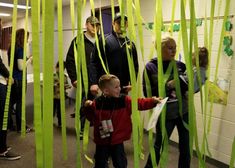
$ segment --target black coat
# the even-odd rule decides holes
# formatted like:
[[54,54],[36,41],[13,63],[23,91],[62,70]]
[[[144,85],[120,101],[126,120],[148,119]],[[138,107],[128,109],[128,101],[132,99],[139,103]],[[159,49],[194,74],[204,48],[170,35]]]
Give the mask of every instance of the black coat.
[[[68,73],[70,79],[72,83],[77,80],[76,68],[75,64],[74,49],[74,42],[76,45],[76,36],[71,43],[66,57],[66,69]],[[87,67],[89,67],[90,61],[90,57],[92,52],[95,45],[84,35],[84,45],[85,49],[86,61]],[[87,70],[89,71],[89,69]],[[87,73],[89,74],[89,72]]]
[[[133,42],[132,42],[127,38],[118,38],[114,32],[111,33],[105,36],[105,48],[104,50],[101,37],[99,40],[99,47],[102,59],[104,63],[106,68],[109,72],[111,74],[115,75],[119,78],[121,87],[124,86],[128,85],[130,81],[130,76],[128,63],[128,59],[126,49],[126,45],[128,45],[129,50],[131,57],[132,55],[136,76],[138,73],[138,67],[139,69],[138,62],[137,51],[135,46]],[[99,56],[97,47],[95,47],[93,53],[92,51],[90,66],[90,76],[91,84],[98,84],[99,77],[106,73],[105,72],[101,63]]]

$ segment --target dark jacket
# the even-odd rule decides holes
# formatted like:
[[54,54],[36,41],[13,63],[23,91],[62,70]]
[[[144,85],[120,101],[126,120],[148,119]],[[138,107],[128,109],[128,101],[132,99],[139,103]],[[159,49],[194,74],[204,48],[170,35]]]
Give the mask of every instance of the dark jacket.
[[[72,83],[77,80],[76,69],[75,65],[74,48],[74,42],[76,45],[76,36],[71,43],[66,57],[66,69],[68,73],[70,79]],[[85,49],[86,61],[87,67],[89,67],[90,61],[90,57],[92,50],[93,52],[94,45],[84,34],[84,45]],[[89,68],[87,68],[88,70],[89,71]],[[87,73],[89,74],[89,72]]]
[[[23,75],[23,71],[18,68],[18,59],[22,59],[23,61],[23,54],[24,56],[23,51],[24,49],[21,47],[16,45],[15,48],[14,58],[13,71],[13,76],[14,80],[17,80],[22,81]],[[8,50],[8,64],[10,67],[11,51],[11,46]]]
[[[154,58],[146,64],[143,75],[143,91],[145,96],[147,96],[147,89],[151,89],[151,96],[159,96],[158,83],[158,65],[157,58]],[[169,119],[173,119],[178,117],[179,115],[179,111],[178,98],[177,98],[175,89],[171,89],[167,87],[167,84],[165,84],[166,97],[168,97],[168,99],[166,109],[166,118]],[[183,111],[182,112],[183,114],[188,112],[188,105],[187,96],[186,94],[188,89],[188,85],[183,81],[179,78],[180,83],[180,87],[182,98]],[[176,64],[179,76],[185,73],[186,67],[184,63],[177,61],[176,60]],[[170,61],[163,61],[163,71],[165,74],[170,63]],[[168,79],[165,80],[169,81],[173,79],[174,79],[173,70],[173,68],[171,71]],[[144,75],[146,72],[149,80],[149,84],[146,84]]]
[[[117,98],[111,97],[107,97],[101,96],[97,98],[93,101],[92,106],[85,107],[85,112],[86,116],[90,122],[94,125],[94,142],[98,145],[111,145],[123,143],[125,141],[130,139],[132,130],[131,115],[131,99],[129,96],[121,95],[121,96]],[[107,137],[103,139],[100,137],[100,133],[99,128],[101,125],[101,121],[105,120],[109,120],[110,118],[112,121],[113,129],[114,131],[112,132],[110,137]],[[145,110],[153,108],[156,104],[152,98],[139,98],[138,101],[138,109],[141,110]]]
[[6,78],[10,77],[9,76],[9,71],[8,70],[3,63],[1,57],[0,58],[0,75],[1,75]]
[[[114,74],[115,75],[119,78],[121,87],[124,86],[128,85],[130,81],[130,76],[128,63],[128,59],[126,49],[126,45],[128,45],[129,50],[133,59],[136,76],[138,73],[138,64],[137,51],[135,46],[133,42],[132,42],[127,38],[119,38],[117,37],[115,32],[113,32],[105,36],[105,50],[104,50],[101,37],[99,40],[99,47],[102,59],[104,63],[106,68],[109,72],[110,74]],[[91,57],[90,70],[90,74],[91,84],[98,84],[99,77],[106,73],[105,72],[102,66],[99,56],[97,46],[96,46],[93,51]]]

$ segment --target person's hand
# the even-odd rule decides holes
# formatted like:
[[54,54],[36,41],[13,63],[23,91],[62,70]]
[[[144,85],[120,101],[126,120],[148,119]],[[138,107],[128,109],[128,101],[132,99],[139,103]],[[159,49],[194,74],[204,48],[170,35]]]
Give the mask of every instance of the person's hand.
[[127,86],[123,86],[123,88],[125,91],[127,93],[131,91],[132,87],[129,83]]
[[167,86],[170,90],[171,89],[175,88],[175,80],[171,80],[167,82]]
[[152,97],[154,101],[154,103],[156,103],[157,104],[161,102],[162,98],[161,97],[157,97],[156,96]]
[[72,83],[73,87],[77,88],[77,80]]
[[91,94],[95,96],[99,93],[99,88],[97,84],[93,85],[91,85],[90,90]]
[[86,100],[84,104],[85,107],[91,106],[92,105],[92,101],[90,100]]

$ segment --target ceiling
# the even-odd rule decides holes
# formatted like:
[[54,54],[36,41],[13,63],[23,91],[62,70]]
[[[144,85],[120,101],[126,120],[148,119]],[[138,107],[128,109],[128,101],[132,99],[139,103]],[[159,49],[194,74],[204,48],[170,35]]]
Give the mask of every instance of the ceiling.
[[[13,8],[3,7],[0,6],[0,13],[7,13],[12,15],[13,12]],[[17,17],[20,18],[21,18],[25,16],[25,10],[23,9],[18,9],[17,12]],[[1,19],[3,23],[6,22],[8,22],[12,20],[12,16],[8,16],[6,17],[0,16]],[[18,0],[18,5],[26,5],[26,0]],[[14,0],[0,0],[0,2],[8,3],[12,3],[13,5]],[[70,2],[70,0],[62,0],[63,2],[63,6],[68,5]],[[57,3],[57,0],[54,0],[56,6]],[[30,3],[30,0],[29,1]]]

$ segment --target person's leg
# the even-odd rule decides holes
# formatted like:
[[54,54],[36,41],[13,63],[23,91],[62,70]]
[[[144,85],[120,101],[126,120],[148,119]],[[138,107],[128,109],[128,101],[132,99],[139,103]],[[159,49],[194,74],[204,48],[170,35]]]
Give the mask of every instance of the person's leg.
[[55,112],[57,112],[58,126],[61,126],[61,110],[60,103],[60,99],[56,99],[57,103],[56,101],[57,107],[57,111]]
[[21,124],[22,108],[22,81],[17,81],[17,85],[16,90],[15,90],[17,94],[16,101],[16,123],[18,133],[20,130],[21,132]]
[[95,167],[93,168],[106,168],[108,167],[108,163],[107,163],[110,153],[110,146],[108,145],[96,145],[95,160]]
[[[191,157],[190,157],[189,140],[189,132],[185,127],[181,118],[179,116],[179,119],[177,121],[177,126],[179,137],[179,149],[180,153],[179,157],[178,168],[190,168],[190,163]],[[188,123],[188,113],[183,115],[183,119],[185,123]]]
[[[156,135],[154,147],[156,159],[157,164],[159,164],[160,159],[161,155],[161,153],[163,149],[161,149],[162,145],[162,136],[161,123],[160,121],[162,120],[159,120],[156,126]],[[175,126],[175,121],[173,120],[166,120],[165,122],[165,126],[167,133],[167,137],[169,140],[169,136],[170,137]],[[150,154],[149,154],[147,162],[145,166],[145,168],[153,168],[152,162]]]
[[6,130],[2,130],[3,123],[4,111],[5,104],[6,92],[6,86],[0,83],[0,153],[2,153],[6,151],[7,149],[6,140],[7,136],[7,132]]
[[127,166],[127,160],[125,152],[123,143],[119,144],[113,145],[111,147],[111,155],[113,163],[113,166],[116,168],[126,168]]

